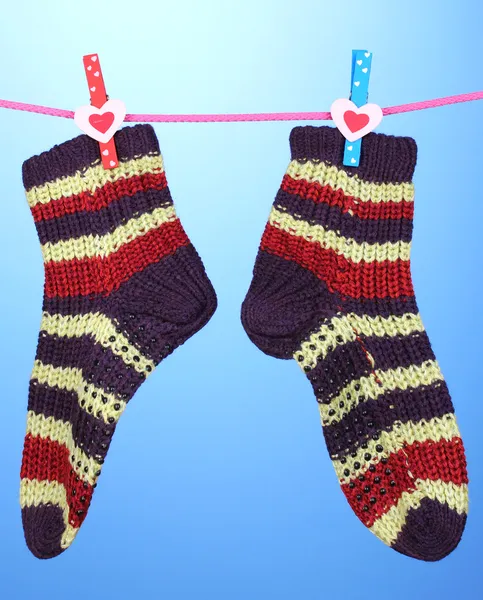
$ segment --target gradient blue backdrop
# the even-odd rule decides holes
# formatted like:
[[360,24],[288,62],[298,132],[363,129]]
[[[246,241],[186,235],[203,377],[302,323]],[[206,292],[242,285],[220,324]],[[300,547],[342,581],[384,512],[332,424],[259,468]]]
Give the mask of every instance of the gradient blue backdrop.
[[[0,596],[5,599],[138,598],[229,600],[402,598],[481,598],[483,513],[481,359],[482,304],[482,102],[385,118],[379,131],[414,136],[419,145],[413,272],[421,312],[451,390],[467,450],[471,479],[471,510],[464,539],[455,553],[439,564],[423,564],[388,549],[359,523],[342,495],[324,446],[314,397],[295,363],[268,358],[249,342],[239,322],[239,308],[249,284],[258,244],[273,198],[289,159],[288,138],[292,123],[156,125],[177,210],[218,292],[219,308],[210,324],[169,358],[139,391],[120,423],[89,516],[72,548],[55,560],[41,562],[31,556],[24,545],[18,502],[19,468],[24,432],[28,380],[34,357],[41,308],[43,272],[39,245],[23,192],[20,167],[24,159],[78,134],[73,121],[0,109],[1,216],[0,221],[0,395]],[[88,100],[81,55],[98,51],[111,97],[123,98],[130,112],[239,112],[328,110],[333,99],[348,95],[351,48],[368,48],[374,52],[370,99],[385,106],[481,89],[481,25],[483,14],[480,0],[452,2],[414,0],[347,2],[251,0],[73,2],[24,0],[2,4],[0,18],[0,98],[73,109]]]

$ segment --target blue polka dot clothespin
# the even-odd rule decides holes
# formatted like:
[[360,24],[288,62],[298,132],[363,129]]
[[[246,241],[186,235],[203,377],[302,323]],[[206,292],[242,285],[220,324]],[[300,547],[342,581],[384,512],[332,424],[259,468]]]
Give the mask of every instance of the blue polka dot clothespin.
[[332,104],[331,113],[335,124],[346,139],[343,161],[343,165],[355,167],[359,166],[361,150],[362,137],[377,127],[383,118],[382,110],[377,104],[367,104],[372,58],[372,53],[365,50],[353,50],[352,57],[351,92],[350,100],[346,99],[338,99]]

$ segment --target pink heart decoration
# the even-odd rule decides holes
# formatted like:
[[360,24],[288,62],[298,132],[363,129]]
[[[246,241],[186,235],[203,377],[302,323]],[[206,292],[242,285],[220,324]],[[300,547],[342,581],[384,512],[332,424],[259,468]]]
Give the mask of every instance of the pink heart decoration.
[[77,126],[90,137],[101,143],[107,143],[119,128],[124,120],[126,113],[126,109],[124,103],[120,100],[113,99],[107,101],[101,108],[97,108],[90,105],[81,106],[75,111],[74,120]]
[[375,129],[381,123],[383,116],[382,109],[376,104],[367,104],[359,108],[350,100],[342,98],[335,101],[331,107],[331,112],[332,118],[336,126],[345,138],[350,142],[354,142],[363,137]]

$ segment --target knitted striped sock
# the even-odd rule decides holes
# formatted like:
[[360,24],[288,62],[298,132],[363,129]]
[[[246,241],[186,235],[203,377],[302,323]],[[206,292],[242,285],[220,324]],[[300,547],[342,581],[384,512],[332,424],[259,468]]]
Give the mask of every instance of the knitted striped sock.
[[344,139],[337,130],[327,127],[297,127],[291,134],[292,160],[272,208],[256,261],[253,279],[242,309],[242,323],[252,341],[267,354],[281,358],[294,358],[308,377],[316,394],[326,443],[343,491],[356,515],[375,535],[401,553],[427,561],[439,560],[454,549],[463,533],[467,509],[467,478],[464,451],[448,391],[419,315],[411,280],[409,260],[413,212],[413,185],[411,181],[416,161],[416,146],[414,140],[370,133],[363,142],[360,168],[342,167]]
[[199,257],[177,218],[167,183],[157,140],[152,126],[142,125],[120,130],[115,136],[120,165],[112,170],[104,170],[100,162],[98,143],[83,135],[28,160],[23,167],[24,185],[41,244],[45,268],[43,312],[37,352],[29,389],[27,429],[21,473],[21,506],[26,541],[33,554],[41,559],[56,556],[70,545],[84,520],[117,423],[129,400],[158,363],[208,322],[216,307],[216,296]]

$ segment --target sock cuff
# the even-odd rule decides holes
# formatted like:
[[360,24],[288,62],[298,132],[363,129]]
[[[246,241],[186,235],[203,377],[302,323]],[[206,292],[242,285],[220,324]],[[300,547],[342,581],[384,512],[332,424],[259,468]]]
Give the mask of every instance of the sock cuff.
[[391,136],[379,133],[370,133],[362,139],[360,167],[349,167],[342,164],[343,159],[345,139],[336,128],[325,126],[318,127],[308,126],[294,127],[290,135],[290,143],[292,160],[323,161],[365,181],[377,183],[406,183],[412,180],[417,158],[417,144],[412,138]]
[[[47,151],[32,157],[23,163],[22,171],[24,187],[28,191],[33,188],[62,177],[72,176],[78,171],[101,163],[99,143],[86,135],[80,135]],[[147,124],[142,124],[129,127],[125,127],[115,133],[114,137],[119,160],[124,161],[150,154],[153,155],[160,154],[159,144],[153,127]]]

